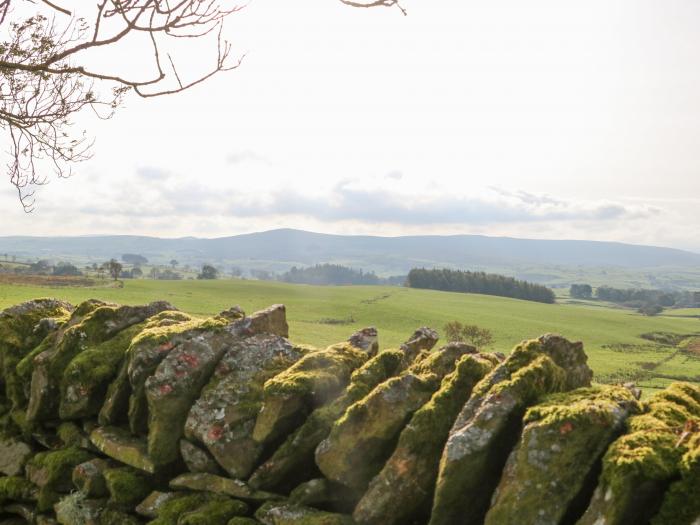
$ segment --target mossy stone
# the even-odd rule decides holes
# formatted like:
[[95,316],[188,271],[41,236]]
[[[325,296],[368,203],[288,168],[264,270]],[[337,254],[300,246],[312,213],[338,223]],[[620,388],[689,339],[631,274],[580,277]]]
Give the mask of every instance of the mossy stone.
[[444,377],[439,389],[426,404],[416,412],[401,433],[395,450],[382,469],[371,482],[368,489],[355,508],[353,516],[358,523],[383,525],[400,524],[412,519],[429,514],[441,453],[454,420],[475,386],[500,361],[495,356],[488,354],[473,354],[460,357],[453,372]]
[[589,475],[596,472],[596,467],[608,446],[623,431],[626,418],[640,412],[641,407],[633,392],[626,388],[617,386],[604,386],[579,389],[566,393],[547,396],[542,402],[529,409],[524,418],[525,426],[520,439],[508,460],[485,520],[486,525],[502,525],[526,523],[561,523],[566,516],[579,515],[585,510],[576,500],[592,493],[593,487],[586,487],[591,482]]
[[146,497],[152,491],[153,480],[142,472],[130,467],[121,467],[117,468],[108,468],[103,471],[107,492],[109,493],[109,505],[116,508],[126,510],[132,509]]

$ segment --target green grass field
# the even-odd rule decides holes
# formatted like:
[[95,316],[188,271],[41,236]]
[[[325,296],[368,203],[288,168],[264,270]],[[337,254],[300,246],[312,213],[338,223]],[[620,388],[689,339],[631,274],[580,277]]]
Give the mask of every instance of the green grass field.
[[549,332],[559,333],[568,338],[583,341],[597,379],[604,382],[632,380],[647,388],[662,387],[678,377],[700,382],[700,356],[678,348],[659,345],[639,337],[642,333],[659,332],[700,335],[700,319],[669,315],[645,317],[627,310],[587,304],[544,304],[489,296],[375,286],[322,287],[259,281],[221,280],[211,281],[168,281],[137,280],[125,281],[124,288],[52,288],[0,284],[0,309],[34,297],[53,296],[75,303],[91,297],[119,303],[136,304],[158,299],[166,299],[183,311],[200,316],[208,316],[236,304],[251,312],[274,303],[287,305],[291,340],[321,346],[343,340],[356,329],[370,324],[379,328],[381,348],[396,346],[419,326],[426,325],[440,330],[447,321],[457,320],[491,329],[496,337],[492,349],[507,352],[519,341]]

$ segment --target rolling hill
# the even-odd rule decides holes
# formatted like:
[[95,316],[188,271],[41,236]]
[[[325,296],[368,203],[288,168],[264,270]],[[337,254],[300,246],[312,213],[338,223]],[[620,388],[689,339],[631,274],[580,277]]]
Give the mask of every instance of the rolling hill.
[[280,229],[271,231],[211,239],[190,237],[173,239],[136,236],[33,237],[0,237],[0,254],[84,261],[101,261],[127,253],[138,253],[157,263],[166,263],[174,258],[182,264],[198,265],[207,262],[225,267],[234,265],[244,269],[262,269],[279,272],[297,266],[329,262],[375,271],[379,275],[405,274],[412,267],[446,267],[499,272],[538,282],[557,285],[585,278],[594,282],[623,284],[616,274],[623,270],[627,285],[685,287],[693,287],[700,282],[700,254],[676,249],[609,242],[567,240],[538,240],[472,235],[385,237],[330,235],[290,229]]

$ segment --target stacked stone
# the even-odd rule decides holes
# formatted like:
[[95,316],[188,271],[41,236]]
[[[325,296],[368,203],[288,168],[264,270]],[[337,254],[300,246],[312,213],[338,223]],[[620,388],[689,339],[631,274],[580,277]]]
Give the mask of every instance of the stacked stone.
[[162,301],[140,306],[122,306],[90,300],[75,307],[59,300],[37,299],[0,312],[0,525],[27,523],[79,525],[141,524],[178,525],[493,524],[700,524],[700,386],[677,382],[643,403],[632,385],[591,386],[592,375],[582,345],[551,334],[518,345],[507,358],[455,342],[434,350],[438,335],[428,327],[419,329],[399,348],[379,351],[377,331],[369,327],[352,334],[346,342],[319,349],[289,343],[284,305],[276,305],[248,316],[237,306],[207,320],[194,319]]

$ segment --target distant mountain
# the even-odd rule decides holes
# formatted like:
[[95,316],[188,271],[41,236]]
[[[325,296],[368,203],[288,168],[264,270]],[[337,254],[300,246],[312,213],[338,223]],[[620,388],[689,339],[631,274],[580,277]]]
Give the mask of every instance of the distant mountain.
[[182,264],[198,265],[207,262],[227,267],[236,266],[244,270],[252,268],[281,272],[295,266],[305,266],[321,263],[333,263],[374,271],[379,275],[405,274],[413,267],[447,267],[465,269],[499,271],[542,282],[561,280],[561,269],[571,273],[575,268],[585,276],[591,268],[606,268],[614,273],[618,270],[633,271],[652,283],[670,269],[700,273],[700,254],[676,249],[608,242],[565,240],[537,240],[471,235],[386,237],[329,235],[290,229],[280,229],[264,232],[210,239],[188,237],[173,239],[133,236],[33,237],[0,237],[0,260],[5,253],[22,257],[35,257],[84,261],[101,261],[127,253],[144,255],[152,262],[165,264],[174,258]]

